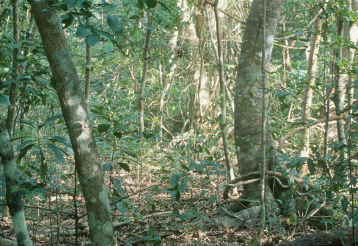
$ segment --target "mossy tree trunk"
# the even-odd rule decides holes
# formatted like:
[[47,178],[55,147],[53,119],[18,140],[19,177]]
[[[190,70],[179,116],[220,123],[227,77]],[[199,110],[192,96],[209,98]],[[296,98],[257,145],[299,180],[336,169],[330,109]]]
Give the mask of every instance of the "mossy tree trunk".
[[25,246],[30,246],[32,245],[30,237],[27,229],[25,217],[23,209],[22,201],[18,177],[18,172],[14,153],[13,148],[8,131],[2,118],[0,114],[0,158],[4,166],[4,170],[6,185],[6,200],[13,223],[15,233],[17,240],[18,245]]
[[29,0],[42,41],[45,52],[49,62],[56,88],[62,111],[75,155],[75,164],[81,186],[85,200],[88,214],[88,221],[92,245],[115,245],[112,222],[111,218],[109,201],[106,187],[104,183],[102,168],[99,158],[98,151],[88,116],[87,106],[84,97],[80,82],[78,78],[76,68],[72,60],[71,55],[59,16],[56,11],[50,6],[48,1],[44,0],[37,1]]

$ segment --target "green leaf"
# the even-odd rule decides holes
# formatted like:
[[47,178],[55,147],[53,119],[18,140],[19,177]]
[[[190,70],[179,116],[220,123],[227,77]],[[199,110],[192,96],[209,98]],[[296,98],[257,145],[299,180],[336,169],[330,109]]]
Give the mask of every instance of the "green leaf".
[[41,160],[40,169],[40,176],[42,180],[46,180],[47,176],[47,171],[48,169],[47,162],[43,153],[41,149],[40,151]]
[[341,201],[342,208],[344,212],[346,212],[348,207],[349,203],[346,197],[344,195],[344,197]]
[[130,172],[130,169],[128,164],[124,163],[119,163],[119,166],[127,172]]
[[124,153],[133,157],[137,157],[137,154],[134,152],[126,150],[120,149],[120,151]]
[[63,165],[64,163],[65,165],[65,160],[63,156],[63,154],[60,148],[52,144],[48,143],[47,145],[49,146],[55,155],[56,159],[58,163]]
[[51,136],[49,139],[49,140],[53,140],[53,142],[57,142],[61,143],[65,145],[71,145],[69,141],[66,139],[60,136]]
[[147,230],[147,235],[152,236],[153,236],[157,229],[156,225],[155,227]]
[[20,123],[22,123],[33,126],[34,128],[36,125],[36,123],[32,121],[28,120],[20,119]]
[[312,159],[310,158],[308,158],[307,161],[308,168],[311,175],[314,175],[315,169],[315,165]]
[[30,144],[26,146],[27,147],[22,148],[21,152],[18,155],[16,159],[16,163],[18,164],[21,163],[22,158],[26,155],[26,153],[36,144]]
[[76,36],[80,38],[83,38],[87,37],[87,36],[89,33],[91,29],[89,26],[84,25],[80,24],[82,25],[79,25],[76,32]]
[[48,118],[42,123],[45,124],[43,125],[48,124],[53,121],[58,119],[63,118],[63,114],[57,114],[59,115],[55,115]]
[[180,178],[181,176],[181,174],[174,174],[176,175],[172,175],[171,178],[171,183],[173,187],[177,186]]
[[117,192],[119,193],[122,189],[121,185],[121,181],[119,179],[115,178],[114,179],[113,177],[112,182]]
[[156,2],[158,3],[165,9],[170,13],[171,13],[170,9],[163,3],[159,1]]
[[103,166],[103,172],[107,172],[106,171],[110,170],[110,169],[113,165],[115,163],[110,162],[106,162]]
[[112,43],[110,42],[105,42],[103,45],[103,51],[106,53],[111,53],[114,49],[114,47]]
[[[66,139],[62,137],[58,136],[52,136],[48,138],[50,139],[49,140],[53,142],[58,142],[64,144],[66,148],[70,155],[72,155],[74,158],[74,153],[71,143]],[[60,150],[63,152],[65,152],[62,149]],[[64,154],[68,155],[67,153]]]
[[144,8],[144,4],[143,4],[142,0],[138,0],[138,7],[139,9],[143,9]]
[[87,44],[93,47],[98,42],[99,38],[97,35],[93,34],[92,34],[88,36],[87,40]]
[[0,93],[0,104],[9,105],[11,105],[9,100],[4,94]]
[[117,32],[119,28],[118,17],[113,15],[107,15],[107,21],[109,26],[115,34]]
[[336,197],[333,202],[333,206],[336,206],[340,200],[340,197]]
[[100,133],[103,133],[107,131],[110,127],[110,125],[108,124],[100,124],[97,129],[98,129],[99,134]]
[[107,4],[102,5],[102,10],[103,8],[104,13],[107,13],[115,11],[118,9],[118,5],[113,4],[109,4],[105,3]]
[[332,193],[332,191],[330,190],[326,190],[326,196],[328,200],[331,200],[333,196]]
[[71,8],[72,7],[76,5],[79,0],[70,0],[67,4],[67,6]]
[[108,33],[97,29],[92,29],[93,33],[99,36],[103,36],[104,38],[114,41],[116,40]]
[[67,18],[62,19],[62,24],[63,22],[64,26],[63,28],[65,29],[71,25],[73,21],[74,17],[71,15],[67,16],[65,17]]
[[203,190],[202,192],[201,190],[200,197],[200,198],[204,197],[207,192],[208,191]]
[[117,131],[113,133],[115,134],[114,135],[119,139],[121,139],[123,135],[122,132]]
[[155,8],[157,4],[157,1],[155,0],[147,0],[147,6],[150,10],[150,8]]
[[133,30],[133,31],[132,35],[134,40],[138,42],[141,38],[142,36],[142,32],[138,26],[135,26]]
[[18,146],[16,149],[17,152],[21,152],[25,146],[29,144],[30,143],[34,142],[36,140],[30,139],[32,140],[28,140],[23,142],[19,145]]
[[284,100],[287,96],[288,95],[291,93],[284,91],[282,91],[275,94],[277,95],[275,95],[279,100],[279,101],[283,102],[281,101],[285,101]]

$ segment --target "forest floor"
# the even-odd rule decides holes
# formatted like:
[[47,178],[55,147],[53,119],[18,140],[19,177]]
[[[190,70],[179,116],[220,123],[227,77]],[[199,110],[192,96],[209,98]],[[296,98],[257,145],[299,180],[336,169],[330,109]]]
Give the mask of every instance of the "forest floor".
[[[113,185],[109,185],[111,196],[128,197],[117,202],[111,198],[113,212],[112,217],[118,245],[251,245],[250,240],[256,237],[258,230],[258,218],[253,218],[240,227],[205,231],[200,231],[196,226],[197,221],[205,221],[224,216],[223,211],[219,209],[218,202],[223,201],[221,192],[218,196],[220,200],[215,198],[216,186],[225,183],[223,177],[216,177],[212,180],[198,176],[187,184],[191,191],[182,192],[179,201],[172,197],[169,190],[166,194],[163,190],[171,189],[170,180],[164,176],[162,180],[160,176],[147,173],[140,176],[121,173],[109,177],[121,181],[121,191],[116,194]],[[34,245],[75,245],[76,240],[73,196],[72,198],[74,184],[73,180],[66,182],[63,187],[68,189],[61,190],[47,189],[48,198],[43,198],[41,194],[29,198],[25,197],[25,208],[28,227]],[[284,231],[277,230],[273,228],[265,230],[263,240],[264,245],[274,245],[282,241],[289,241],[318,230],[306,223],[299,223],[293,226],[287,223],[288,219],[277,216]],[[0,237],[15,240],[13,231],[11,217],[0,216]],[[78,221],[78,239],[79,245],[88,245],[90,242],[86,215]],[[76,200],[78,215],[83,215],[85,211],[84,202],[81,195],[78,195]],[[144,189],[158,184],[157,188]]]

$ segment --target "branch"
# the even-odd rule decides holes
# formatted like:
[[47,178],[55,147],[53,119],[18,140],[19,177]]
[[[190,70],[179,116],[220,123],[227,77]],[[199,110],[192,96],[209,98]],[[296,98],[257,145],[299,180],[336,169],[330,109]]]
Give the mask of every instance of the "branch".
[[[303,31],[307,31],[308,28],[312,25],[322,12],[322,9],[320,9],[316,15],[314,17],[306,26],[303,30]],[[283,40],[292,38],[296,36],[302,36],[300,35],[293,34],[288,36],[280,38],[275,38],[275,40]]]
[[[246,21],[245,21],[233,16],[233,15],[219,8],[218,9],[218,10],[226,15],[231,18],[238,21],[243,24],[246,24]],[[205,0],[206,3],[212,6],[214,6],[215,3],[213,3],[207,0]]]
[[[306,125],[298,128],[293,131],[280,139],[279,140],[279,148],[281,151],[284,141],[285,141],[290,138],[294,136],[294,135],[311,127],[318,124],[323,123],[328,119],[324,118],[322,119],[316,120],[316,121]],[[329,121],[339,120],[340,119],[344,119],[347,117],[342,115],[343,116],[331,116],[329,119]]]

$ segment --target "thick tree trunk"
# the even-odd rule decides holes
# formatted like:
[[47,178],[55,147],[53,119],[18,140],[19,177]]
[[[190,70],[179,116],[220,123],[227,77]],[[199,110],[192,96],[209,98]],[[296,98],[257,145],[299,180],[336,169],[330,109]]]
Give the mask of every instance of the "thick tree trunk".
[[49,2],[45,0],[39,1],[35,1],[29,0],[42,40],[45,52],[48,59],[55,83],[56,88],[70,138],[75,154],[75,163],[86,204],[88,215],[88,221],[92,245],[115,245],[112,222],[110,214],[110,207],[106,187],[104,183],[102,170],[95,141],[88,117],[86,104],[80,82],[78,78],[76,68],[72,60],[71,55],[59,16],[55,10],[49,6]]
[[6,199],[9,210],[13,223],[15,233],[17,240],[18,245],[27,246],[32,246],[31,240],[29,234],[27,230],[26,222],[24,213],[23,208],[18,177],[18,172],[14,153],[12,144],[9,135],[2,118],[0,114],[0,158],[4,166],[4,170],[6,185]]
[[[262,73],[261,69],[262,59],[262,47],[263,43],[262,34],[262,20],[263,0],[254,0],[251,6],[244,33],[239,61],[235,95],[235,143],[239,167],[240,176],[251,172],[258,171],[262,162],[261,147],[261,136],[262,116],[261,112],[262,98],[263,91],[260,84]],[[267,12],[267,16],[265,26],[266,31],[265,38],[265,54],[264,67],[268,71],[273,45],[275,32],[279,16],[281,12],[284,0],[268,0],[266,8]],[[258,182],[244,186],[244,197],[254,200],[258,200],[260,196],[260,192],[259,183]],[[268,138],[268,145],[273,145],[272,141]]]
[[[315,81],[315,77],[317,69],[317,66],[319,47],[321,37],[322,23],[321,18],[317,18],[315,22],[315,33],[311,37],[310,49],[309,56],[308,60],[307,79],[308,84],[304,87],[304,93],[302,102],[301,115],[301,121],[305,123],[310,118],[311,107],[313,95],[313,91],[312,87],[314,86]],[[303,132],[303,138],[300,155],[303,157],[309,157],[309,129]]]

